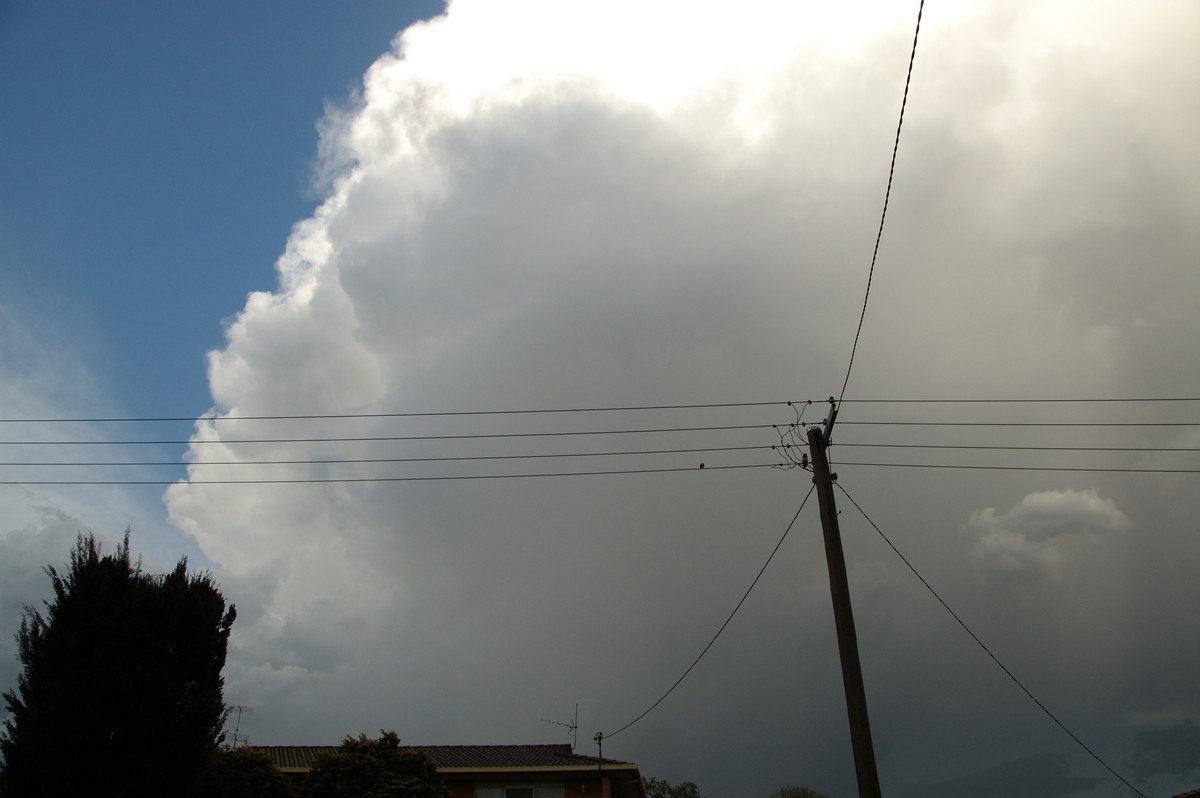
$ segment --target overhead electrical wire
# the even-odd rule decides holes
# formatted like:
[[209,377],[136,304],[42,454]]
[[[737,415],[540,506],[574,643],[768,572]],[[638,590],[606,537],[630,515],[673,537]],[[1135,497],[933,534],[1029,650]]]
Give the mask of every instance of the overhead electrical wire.
[[1048,717],[1079,746],[1109,772],[1137,795],[1147,798],[1144,794],[1123,777],[1075,734],[1028,689],[1003,663],[998,657],[971,629],[927,581],[874,521],[867,514],[840,482],[833,483],[856,508],[862,516],[938,602],[1011,681]]
[[[529,417],[535,413],[590,414],[606,411],[648,411],[672,413],[670,421],[758,420],[786,407],[791,417],[785,423],[621,425],[617,430],[598,424],[576,427],[567,421],[550,430],[540,423],[516,427],[491,422],[477,432],[456,423],[454,432],[438,432],[435,426],[407,418],[460,417],[466,413],[376,413],[364,431],[339,436],[335,420],[356,418],[326,414],[311,417],[261,416],[238,432],[245,437],[227,438],[212,430],[210,438],[139,438],[133,435],[115,439],[23,435],[20,440],[0,440],[0,452],[10,452],[0,463],[0,484],[173,484],[165,480],[129,479],[130,472],[110,469],[242,466],[292,466],[298,470],[267,482],[351,481],[355,482],[501,478],[507,475],[421,474],[399,477],[354,471],[310,474],[304,468],[399,464],[492,462],[598,458],[631,460],[614,469],[583,468],[514,475],[505,478],[650,472],[633,464],[636,457],[674,457],[676,462],[658,461],[654,470],[691,470],[696,464],[677,461],[690,454],[772,451],[783,461],[753,465],[801,466],[802,439],[803,412],[811,402],[780,401],[569,408],[542,410],[478,410],[469,415]],[[862,449],[928,451],[1053,453],[1195,453],[1199,448],[1180,445],[1135,445],[1106,445],[1084,441],[1078,445],[1046,438],[1053,430],[1192,428],[1200,426],[1198,421],[1116,420],[1099,421],[919,420],[840,420],[851,433],[842,445]],[[1196,468],[1166,468],[1162,462],[1132,466],[1068,466],[1043,460],[1017,465],[993,465],[977,462],[880,462],[868,457],[845,465],[866,467],[1183,474],[1198,473]],[[1037,440],[1027,445],[1006,432],[1003,441],[896,443],[862,431],[894,427],[1007,429],[1036,428]],[[1195,397],[1060,398],[862,399],[860,403],[1014,404],[1131,403],[1172,404],[1200,401]],[[131,450],[141,446],[190,446],[192,460],[138,457]],[[548,447],[533,444],[538,441],[577,440],[593,436],[622,442],[591,452],[588,446]],[[667,446],[636,446],[633,437],[658,434],[678,436]],[[82,448],[101,446],[130,449],[124,456],[84,457]],[[286,428],[292,435],[261,435],[262,424],[277,421],[303,425]],[[33,479],[45,469],[80,469],[64,479]],[[364,451],[319,453],[323,445],[362,447]],[[715,458],[708,466],[746,465],[746,459]],[[383,448],[389,444],[426,444],[417,450]],[[203,456],[215,444],[228,447],[224,455]],[[240,448],[270,444],[269,455]],[[247,479],[222,479],[221,484],[252,483]],[[214,472],[194,473],[196,485]],[[393,431],[414,434],[371,434]],[[58,420],[74,424],[81,419]],[[706,416],[691,415],[701,409]]]
[[1200,473],[1200,469],[1164,468],[1057,466],[1017,466],[995,465],[913,463],[890,463],[839,461],[838,466],[884,467],[921,469],[984,470],[1017,471],[1050,472],[1080,472],[1125,473],[1184,474],[1193,474]]
[[433,435],[383,436],[347,436],[316,438],[197,439],[191,440],[86,440],[0,441],[0,445],[42,446],[127,445],[176,445],[292,443],[429,441],[495,439],[508,438],[536,438],[601,435],[621,435],[744,430],[751,429],[772,429],[781,425],[755,424],[751,425],[738,425],[610,430],[574,430],[547,432],[481,433]]
[[185,417],[98,417],[58,418],[0,418],[0,423],[83,423],[118,422],[122,423],[211,421],[215,422],[257,420],[314,420],[448,417],[614,412],[707,409],[772,406],[791,406],[793,402],[782,400],[727,403],[707,403],[659,405],[598,406],[590,407],[529,409],[489,409],[469,411],[342,413],[276,415],[271,414],[230,416],[208,415]]
[[691,664],[661,697],[635,718],[611,733],[597,735],[598,738],[607,739],[620,733],[634,725],[658,706],[680,685],[712,647],[740,609],[758,582],[785,540],[815,489],[814,484],[809,490],[799,507],[765,562],[737,604],[709,642]]
[[[247,460],[192,460],[184,462],[173,460],[145,461],[0,461],[0,467],[142,467],[205,466],[367,464],[483,461],[628,456],[767,450],[777,450],[779,445],[750,445],[746,446],[705,447],[670,449],[585,452],[564,452],[488,455],[356,458],[255,459]],[[984,451],[1059,452],[1152,453],[1174,452],[1189,453],[1200,452],[1200,447],[1096,447],[1074,446],[1031,446],[865,443],[842,443],[841,447]],[[799,448],[787,444],[784,448]]]
[[[796,424],[762,424],[645,428],[606,430],[601,429],[488,433],[462,433],[431,435],[375,435],[283,438],[145,439],[0,440],[0,446],[101,446],[250,444],[323,443],[346,443],[465,440],[654,434],[779,429],[786,429]],[[837,423],[842,426],[889,426],[1075,428],[1103,427],[1126,428],[1171,428],[1200,426],[1200,421],[1124,421],[1068,422],[959,421],[914,421],[844,420]],[[917,449],[923,445],[911,444]]]
[[1062,428],[1081,427],[1189,427],[1200,426],[1200,422],[1195,421],[1185,422],[1062,422],[996,421],[914,421],[838,420],[839,426],[926,426],[949,427],[1058,427]]
[[843,385],[839,394],[839,406],[846,392],[859,340],[865,319],[874,273],[879,251],[892,188],[901,134],[916,54],[924,3],[924,0],[920,0],[899,115],[893,146],[884,199],[865,289],[860,317],[856,330]]
[[[16,417],[0,418],[0,424],[116,423],[213,422],[325,420],[385,419],[523,415],[685,410],[761,407],[797,407],[814,404],[813,400],[776,400],[766,401],[654,405],[625,405],[542,408],[485,409],[462,411],[398,411],[394,412],[228,415],[93,417]],[[845,398],[837,400],[840,404],[1041,404],[1156,403],[1200,402],[1199,397],[1078,397],[968,398]]]
[[[723,464],[705,464],[670,467],[541,472],[537,473],[385,476],[252,478],[220,479],[192,478],[182,479],[0,479],[0,485],[55,485],[59,486],[76,485],[160,485],[165,486],[183,482],[193,485],[252,485],[277,484],[368,483],[493,480],[624,475],[787,467],[779,462],[763,463]],[[1200,474],[1200,469],[1167,468],[972,465],[958,464],[870,463],[841,461],[840,466],[921,469],[976,470],[1042,472],[1175,474]]]
[[178,461],[114,461],[0,462],[0,466],[69,466],[114,467],[122,466],[155,467],[188,465],[193,466],[255,465],[303,465],[450,462],[567,458],[652,455],[760,450],[769,450],[774,447],[768,445],[711,447],[647,450],[486,455],[368,458],[328,458],[281,460],[206,460],[182,462]]
[[1112,446],[1108,447],[1090,446],[1033,446],[987,445],[871,443],[849,442],[840,441],[840,447],[954,450],[975,450],[1020,451],[1024,452],[1037,451],[1124,452],[1199,452],[1200,447],[1122,447]]
[[[379,483],[523,479],[565,477],[600,476],[730,470],[757,468],[779,468],[779,462],[763,463],[720,465],[700,464],[696,466],[560,472],[501,474],[374,477],[325,477],[264,479],[250,478],[226,480],[208,479],[187,479],[187,485],[234,485],[364,483]],[[164,486],[179,483],[184,479],[170,480],[0,480],[0,485],[159,485]]]
[[[558,429],[507,429],[490,424],[483,430],[426,434],[386,434],[259,436],[244,430],[241,437],[213,437],[209,439],[126,439],[0,440],[0,450],[22,451],[0,463],[0,484],[49,485],[171,485],[183,479],[130,478],[128,469],[139,467],[207,467],[207,472],[188,471],[188,484],[288,484],[365,483],[550,478],[682,472],[701,469],[720,470],[783,466],[771,442],[793,423],[790,419],[782,423],[650,425],[607,429],[598,424],[576,429],[565,423]],[[441,473],[388,473],[382,469],[367,473],[361,468],[339,473],[324,467],[430,463],[459,464],[559,459],[618,458],[617,468],[552,468],[541,472]],[[189,463],[143,458],[40,458],[27,452],[102,446],[123,448],[191,444],[196,459]],[[429,444],[435,449],[390,453],[376,449],[342,457],[310,455],[309,450],[322,445],[381,445],[393,443]],[[586,437],[614,439],[623,443],[593,452],[583,445],[551,451],[544,446],[515,447],[518,441],[579,440]],[[235,478],[214,469],[225,465],[292,466],[296,470],[268,473],[254,471]],[[648,435],[687,436],[674,446],[631,446],[633,438]],[[723,458],[722,462],[699,463],[688,455],[749,453],[760,452],[758,457]],[[238,457],[243,445],[271,444],[274,456]],[[658,406],[654,409],[744,408],[752,403]],[[48,467],[78,471],[62,478],[35,478]],[[227,454],[205,458],[199,452],[213,445],[225,445]],[[672,457],[649,465],[636,465],[633,458]],[[4,479],[15,466],[24,470],[18,478]],[[455,443],[472,446],[469,450],[446,448]],[[102,476],[93,470],[110,469]],[[406,427],[416,433],[423,427]]]
[[946,398],[870,398],[844,399],[838,403],[877,404],[1057,404],[1072,403],[1076,404],[1091,403],[1154,403],[1177,402],[1200,402],[1200,397],[1146,397],[1142,398],[1125,397],[1121,398],[960,398],[956,399]]

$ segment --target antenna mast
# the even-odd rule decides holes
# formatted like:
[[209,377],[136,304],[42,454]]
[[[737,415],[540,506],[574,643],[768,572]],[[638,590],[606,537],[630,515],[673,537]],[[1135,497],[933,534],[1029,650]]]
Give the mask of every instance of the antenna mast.
[[252,714],[254,710],[252,706],[238,705],[232,705],[228,708],[230,713],[236,712],[237,718],[235,725],[235,729],[232,736],[232,744],[235,748],[239,746],[239,743],[246,743],[248,739],[240,735],[240,722],[243,714]]
[[560,722],[543,718],[542,721],[554,725],[562,726],[568,729],[568,733],[571,738],[571,749],[573,753],[577,745],[578,715],[578,702],[575,706],[573,722],[567,723]]

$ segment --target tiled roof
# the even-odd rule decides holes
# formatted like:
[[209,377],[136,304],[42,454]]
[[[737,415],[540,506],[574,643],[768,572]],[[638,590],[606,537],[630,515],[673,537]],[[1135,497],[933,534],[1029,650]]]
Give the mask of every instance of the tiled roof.
[[308,769],[317,754],[335,751],[336,746],[251,746],[257,750],[265,752],[271,756],[276,766],[282,769]]
[[412,746],[427,751],[440,768],[540,768],[595,766],[599,763],[610,765],[628,764],[617,760],[604,759],[572,753],[570,744],[537,745],[464,745]]
[[1173,798],[1200,798],[1200,789],[1196,789],[1178,795]]
[[[600,764],[609,766],[630,764],[618,760],[604,759],[572,753],[570,744],[527,745],[458,745],[402,746],[402,750],[422,750],[429,754],[440,770],[451,769],[471,769],[488,770],[502,768],[526,769],[595,767]],[[270,755],[277,766],[283,769],[308,769],[317,753],[337,751],[337,746],[254,746]]]

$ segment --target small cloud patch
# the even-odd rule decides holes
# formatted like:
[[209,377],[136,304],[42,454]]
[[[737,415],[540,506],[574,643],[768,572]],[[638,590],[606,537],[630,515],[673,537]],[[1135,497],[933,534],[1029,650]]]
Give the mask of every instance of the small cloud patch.
[[1057,574],[1065,564],[1065,540],[1083,535],[1098,535],[1126,531],[1131,525],[1130,519],[1111,500],[1102,497],[1094,490],[1038,491],[1028,495],[1009,510],[999,514],[994,508],[986,508],[972,514],[966,528],[979,537],[971,551],[974,562],[989,576],[1008,581],[1035,583]]

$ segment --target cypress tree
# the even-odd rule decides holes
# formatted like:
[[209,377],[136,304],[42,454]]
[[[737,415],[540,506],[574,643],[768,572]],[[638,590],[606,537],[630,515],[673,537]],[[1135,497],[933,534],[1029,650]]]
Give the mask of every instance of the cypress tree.
[[146,574],[130,557],[129,532],[114,554],[102,556],[94,535],[79,536],[65,574],[47,567],[54,594],[42,613],[28,605],[17,638],[21,670],[16,688],[2,694],[9,714],[0,733],[0,796],[176,796],[185,794],[220,741],[225,716],[221,672],[235,615],[208,574],[188,574],[185,559],[163,577]]

